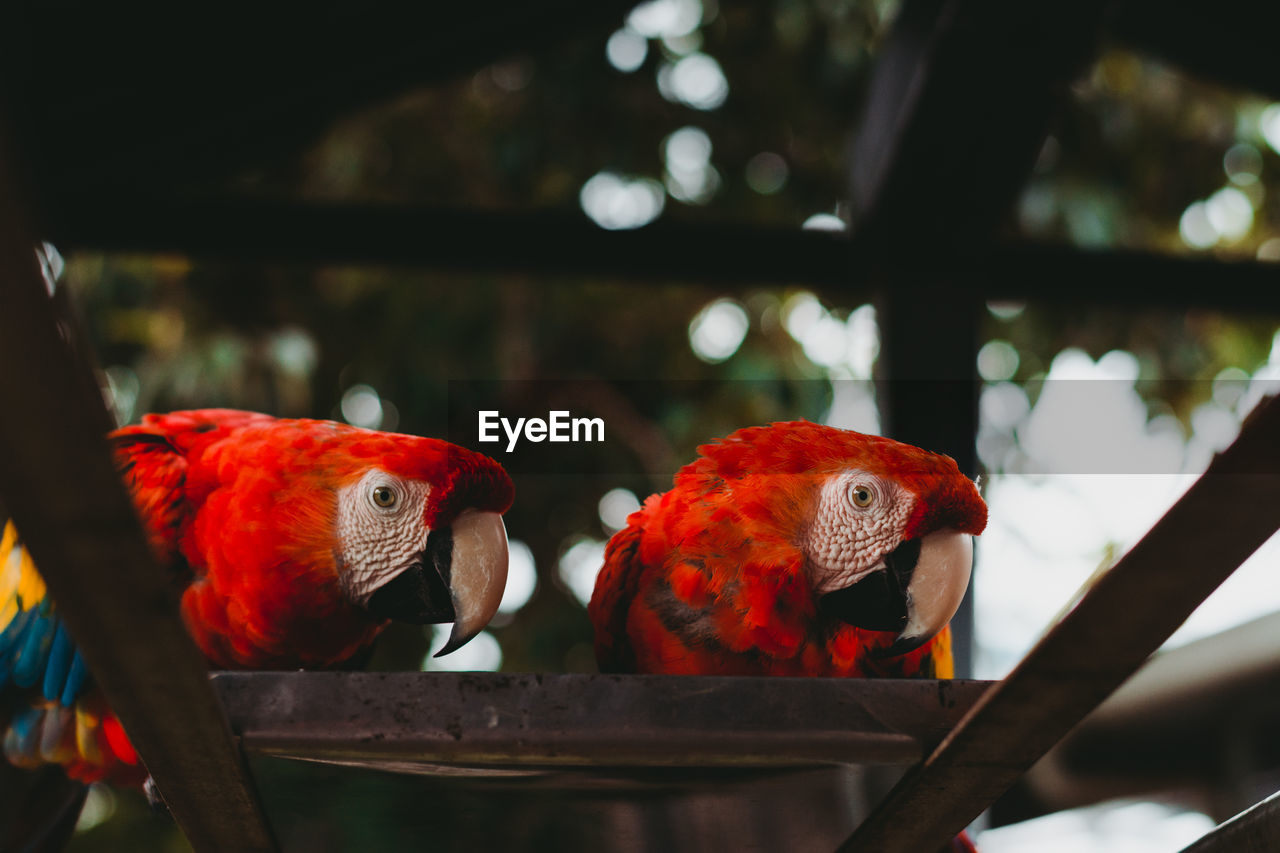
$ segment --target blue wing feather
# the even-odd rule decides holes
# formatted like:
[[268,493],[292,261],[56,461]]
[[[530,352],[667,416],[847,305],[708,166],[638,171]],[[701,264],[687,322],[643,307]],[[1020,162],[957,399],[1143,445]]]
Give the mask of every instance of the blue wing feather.
[[26,638],[18,653],[14,666],[12,676],[15,685],[21,688],[33,687],[43,675],[48,659],[54,633],[56,629],[56,621],[49,616],[37,615],[26,633]]
[[73,658],[78,654],[63,621],[59,618],[56,631],[53,638],[44,672],[42,691],[45,697],[53,701],[59,701],[72,666]]
[[78,650],[73,655],[71,666],[59,698],[60,705],[71,707],[86,690],[88,678],[88,670]]
[[47,594],[43,583],[10,522],[5,525],[0,541],[0,621],[0,638],[0,691],[10,685],[20,688],[39,687],[46,698],[68,707],[73,705],[87,687],[88,673],[75,644]]

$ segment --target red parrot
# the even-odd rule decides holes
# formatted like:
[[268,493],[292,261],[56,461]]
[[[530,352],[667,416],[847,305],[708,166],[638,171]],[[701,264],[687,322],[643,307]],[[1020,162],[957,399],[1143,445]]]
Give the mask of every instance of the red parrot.
[[[503,594],[507,569],[507,540],[501,516],[513,502],[513,482],[492,459],[440,440],[372,431],[321,420],[281,420],[255,413],[227,410],[197,410],[150,416],[110,434],[112,449],[156,556],[181,590],[181,613],[187,629],[213,668],[334,668],[366,648],[392,619],[420,624],[454,622],[451,637],[441,654],[454,650],[478,633],[494,614]],[[139,780],[145,775],[121,727],[89,682],[85,667],[12,523],[0,539],[0,687],[12,712],[4,738],[5,756],[20,767],[56,762],[77,780]]]
[[[948,678],[953,676],[949,623],[967,588],[972,562],[972,538],[985,528],[988,512],[977,488],[951,458],[880,437],[799,421],[743,429],[698,450],[702,456],[676,473],[673,490],[650,497],[609,542],[589,607],[600,671],[718,675],[849,676]],[[949,850],[974,850],[963,833]]]
[[610,541],[589,608],[602,672],[821,676],[952,677],[949,622],[967,587],[972,561],[971,538],[986,527],[986,507],[976,487],[951,458],[888,439],[801,421],[741,429],[716,443],[699,447],[701,457],[679,471],[672,491],[650,497]]

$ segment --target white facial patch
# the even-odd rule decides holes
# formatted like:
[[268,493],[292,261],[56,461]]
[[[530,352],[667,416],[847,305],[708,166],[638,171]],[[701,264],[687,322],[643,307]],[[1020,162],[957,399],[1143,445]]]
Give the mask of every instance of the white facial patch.
[[424,521],[425,503],[431,487],[424,482],[405,480],[377,469],[371,469],[361,479],[338,492],[337,536],[343,565],[342,583],[350,599],[361,606],[365,605],[376,590],[420,560],[430,532]]
[[901,544],[903,531],[914,507],[915,496],[892,482],[863,471],[851,470],[832,476],[822,486],[815,518],[807,531],[802,545],[810,564],[815,591],[820,595],[850,586],[871,572],[884,567],[884,557]]

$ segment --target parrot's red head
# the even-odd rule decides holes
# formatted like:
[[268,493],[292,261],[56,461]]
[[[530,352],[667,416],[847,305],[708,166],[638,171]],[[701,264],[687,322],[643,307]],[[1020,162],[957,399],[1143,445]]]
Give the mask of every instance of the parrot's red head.
[[720,493],[740,512],[758,540],[776,537],[800,549],[805,575],[820,613],[863,629],[894,632],[896,639],[882,653],[896,655],[920,646],[945,627],[958,607],[968,583],[972,561],[972,536],[983,532],[988,512],[974,482],[962,474],[952,458],[888,439],[806,422],[799,421],[739,430],[719,442],[700,447],[703,458],[686,467],[676,478],[677,487]]
[[[216,611],[224,607],[231,619],[262,620],[245,628],[248,639],[229,656],[238,664],[285,657],[301,648],[317,648],[307,662],[335,663],[369,640],[388,618],[420,624],[453,622],[452,636],[441,654],[454,650],[479,632],[495,614],[505,588],[508,560],[506,533],[501,516],[512,503],[514,490],[510,478],[495,460],[441,440],[367,430],[329,421],[287,420],[224,410],[201,410],[148,417],[141,426],[119,431],[118,440],[128,445],[135,478],[139,451],[158,432],[187,458],[185,495],[198,510],[181,546],[189,564],[200,567],[205,577],[187,592],[194,634],[219,621]],[[205,652],[221,662],[216,641],[209,640]]]
[[351,446],[354,450],[337,492],[337,556],[347,594],[375,616],[421,624],[454,622],[451,638],[438,654],[450,653],[477,634],[495,614],[505,587],[508,560],[507,539],[501,515],[511,506],[514,490],[510,479],[498,463],[488,457],[436,439],[369,433]]

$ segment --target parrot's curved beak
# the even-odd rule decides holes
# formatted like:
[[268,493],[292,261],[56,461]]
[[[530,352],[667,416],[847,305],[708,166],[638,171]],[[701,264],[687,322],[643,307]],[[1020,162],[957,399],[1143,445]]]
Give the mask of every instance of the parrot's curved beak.
[[375,617],[419,624],[454,623],[449,640],[436,656],[447,654],[460,647],[480,632],[496,613],[505,588],[508,566],[508,545],[504,523],[497,512],[465,511],[451,525],[435,529],[430,533],[421,559],[376,590],[369,599],[366,608]]
[[478,634],[496,614],[505,589],[508,569],[508,541],[501,515],[495,512],[465,511],[452,524],[451,594],[456,617],[449,640],[434,656],[439,657],[456,650]]
[[885,558],[885,568],[871,573],[850,586],[824,595],[819,601],[823,611],[851,625],[870,630],[897,632],[897,636],[889,646],[876,652],[879,657],[899,656],[920,647],[946,626],[960,605],[970,578],[973,553],[971,535],[944,528],[904,542]]

